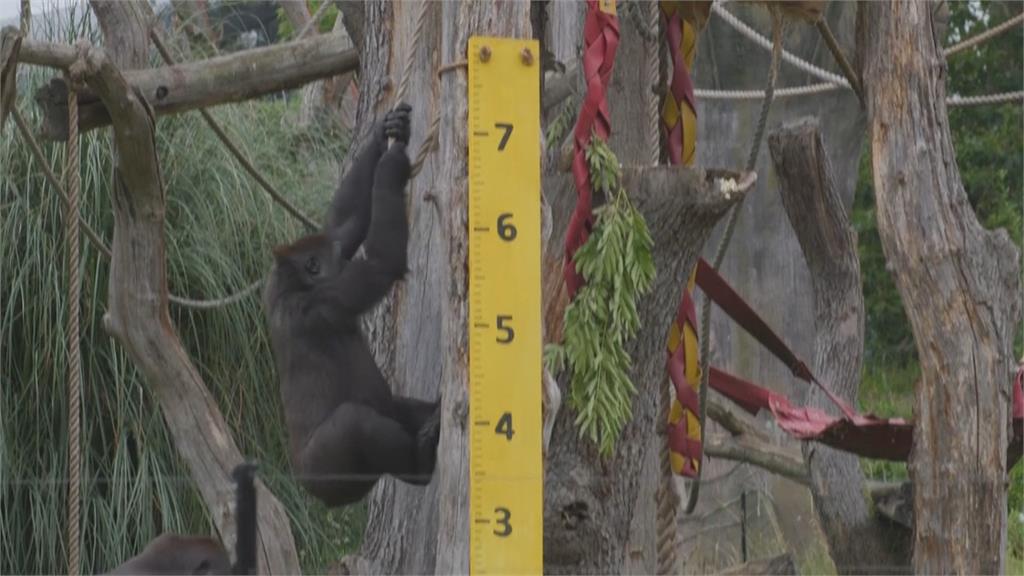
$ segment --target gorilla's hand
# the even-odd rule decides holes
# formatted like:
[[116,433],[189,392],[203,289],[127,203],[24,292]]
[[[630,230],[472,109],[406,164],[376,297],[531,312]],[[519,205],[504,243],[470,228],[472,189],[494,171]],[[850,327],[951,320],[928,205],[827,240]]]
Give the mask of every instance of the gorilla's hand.
[[385,116],[383,128],[386,137],[392,139],[405,145],[409,143],[411,132],[411,122],[410,118],[411,106],[406,103],[401,102]]

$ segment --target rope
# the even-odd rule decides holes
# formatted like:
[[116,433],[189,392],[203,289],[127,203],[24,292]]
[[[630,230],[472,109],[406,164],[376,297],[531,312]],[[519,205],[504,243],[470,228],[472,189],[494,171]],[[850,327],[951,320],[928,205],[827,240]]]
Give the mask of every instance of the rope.
[[[656,511],[656,558],[657,574],[673,574],[677,561],[677,523],[678,497],[673,485],[670,447],[668,433],[659,438],[659,486],[655,496]],[[660,5],[656,2],[647,3],[646,23],[641,20],[642,16],[639,3],[630,2],[630,19],[636,31],[645,31],[639,35],[644,39],[646,64],[645,85],[655,87],[660,79],[660,47],[659,37]],[[648,145],[651,165],[658,165],[661,157],[660,142],[661,115],[658,95],[653,90],[647,91]],[[672,404],[672,387],[664,380],[660,383],[658,413],[667,422]]]
[[[827,71],[783,50],[782,58],[800,69],[817,77],[825,82],[798,87],[779,89],[775,94],[776,98],[814,94],[844,88],[851,89],[850,83],[844,78]],[[1024,12],[992,28],[945,49],[942,54],[948,57],[992,38],[1008,30],[1017,24],[1024,23]],[[993,104],[1015,101],[1024,101],[1024,92],[1008,92],[988,95],[970,96],[965,97],[953,96],[946,99],[947,106],[965,106]],[[772,50],[772,42],[715,2],[712,6],[712,10],[743,35],[765,49]],[[729,100],[760,99],[765,97],[765,91],[753,90],[726,90],[698,89],[694,91],[699,98]]]
[[296,40],[301,40],[305,38],[310,31],[316,29],[318,23],[325,13],[327,8],[333,3],[333,0],[324,0],[321,4],[318,9],[306,24],[296,38]]
[[[758,123],[746,165],[746,171],[751,172],[755,168],[760,147],[766,127],[782,54],[782,35],[784,20],[774,9],[771,13],[773,20],[772,32],[773,38],[771,61],[767,85]],[[701,309],[700,327],[701,333],[699,339],[700,347],[701,379],[699,408],[701,427],[701,443],[706,436],[707,392],[709,387],[710,325],[711,299],[705,294]],[[739,204],[733,206],[722,238],[716,250],[712,266],[715,270],[720,267],[736,227],[742,204],[742,199]],[[690,493],[690,497],[685,513],[690,514],[695,510],[704,466],[700,465]]]
[[[319,230],[321,226],[284,198],[256,168],[235,144],[207,110],[199,108],[199,112],[221,142],[242,166],[272,198],[276,202],[293,216],[304,224],[311,230]],[[161,38],[156,28],[151,28],[150,35],[152,41],[166,63],[173,66],[177,63]],[[325,5],[330,3],[325,1]]]
[[1024,91],[1014,91],[987,95],[969,96],[964,96],[954,95],[946,99],[947,106],[956,107],[970,106],[1012,102],[1019,102],[1024,101]]
[[[64,208],[68,211],[69,197],[59,179],[52,171],[39,144],[32,134],[26,120],[15,107],[12,115],[24,141],[28,143],[30,152],[43,171],[44,177],[62,201]],[[219,299],[209,300],[195,300],[169,294],[170,302],[183,307],[199,309],[211,309],[236,302],[247,296],[264,282],[261,278],[238,292]],[[110,260],[112,256],[111,250],[104,242],[96,231],[87,223],[80,213],[76,209],[78,224],[89,242],[105,259]]]
[[[396,91],[396,101],[403,101],[408,93],[415,61],[415,57],[418,52],[429,10],[434,3],[430,0],[422,0],[416,20],[413,34],[400,77],[399,85]],[[429,128],[411,165],[411,179],[416,177],[422,169],[428,156],[438,146],[439,131],[441,116],[439,107],[435,105],[433,111]],[[450,65],[440,68],[437,74],[438,82],[442,73],[454,68]]]
[[947,48],[943,51],[944,56],[948,57],[962,51],[977,45],[1005,32],[1014,26],[1019,24],[1024,23],[1024,11],[998,25]]
[[65,215],[65,224],[68,276],[68,327],[68,468],[69,472],[67,532],[68,562],[68,575],[80,574],[80,480],[81,465],[80,442],[81,392],[80,328],[79,324],[81,283],[79,271],[80,254],[79,237],[79,210],[80,172],[77,93],[76,88],[79,79],[73,71],[68,86],[68,101],[69,131],[67,145],[66,172],[69,192]]
[[[720,16],[735,29],[743,35],[763,48],[770,51],[774,51],[772,41],[761,35],[737,17],[725,9],[718,1],[712,4],[712,11]],[[849,88],[850,86],[847,80],[841,76],[820,68],[782,49],[782,59],[790,63],[796,67],[826,82]]]

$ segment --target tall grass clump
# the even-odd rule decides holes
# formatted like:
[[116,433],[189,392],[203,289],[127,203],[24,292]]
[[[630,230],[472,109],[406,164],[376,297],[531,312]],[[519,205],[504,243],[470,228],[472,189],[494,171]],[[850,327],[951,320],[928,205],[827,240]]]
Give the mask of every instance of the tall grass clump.
[[[66,271],[61,203],[11,121],[0,134],[0,573],[63,573],[66,569],[67,420]],[[102,328],[110,263],[83,238],[81,269],[82,433],[82,569],[85,574],[106,570],[139,551],[151,538],[164,531],[211,534],[215,531],[186,466],[178,457],[155,396],[124,350]],[[166,230],[168,284],[174,294],[199,299],[219,297],[236,292],[268,272],[271,246],[302,235],[304,229],[271,201],[218,142],[196,113],[159,119],[157,141],[167,199]],[[289,476],[277,386],[258,291],[239,302],[212,310],[189,310],[171,304],[174,326],[219,406],[243,454],[260,461],[262,477],[289,512],[304,570],[321,571],[359,542],[365,510],[329,512],[306,495]],[[294,101],[277,98],[219,107],[213,113],[273,183],[305,212],[320,220],[335,184],[338,160],[344,152],[343,138],[330,130],[302,134],[293,129]],[[112,236],[109,128],[86,133],[81,141],[82,183],[80,202],[83,218],[109,242]],[[88,9],[75,5],[59,19],[35,17],[33,37],[65,42],[82,36],[100,42]],[[56,72],[23,65],[19,73],[18,108],[33,127],[41,123],[31,95]],[[42,143],[49,165],[60,175],[65,159],[63,144]]]

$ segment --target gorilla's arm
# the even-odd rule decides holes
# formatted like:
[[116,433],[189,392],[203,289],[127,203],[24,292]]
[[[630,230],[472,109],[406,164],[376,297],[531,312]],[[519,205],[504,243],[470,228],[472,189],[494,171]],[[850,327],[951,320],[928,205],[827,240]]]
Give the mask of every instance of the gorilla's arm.
[[405,207],[404,190],[410,176],[410,163],[403,143],[397,140],[378,163],[374,179],[372,213],[365,245],[366,251],[365,258],[357,258],[348,263],[341,273],[316,287],[311,301],[320,304],[317,313],[343,320],[353,318],[369,309],[385,296],[393,283],[403,276],[407,267],[407,243],[409,233]]
[[351,259],[366,236],[371,217],[371,195],[374,185],[374,177],[377,164],[387,148],[387,138],[393,138],[397,141],[407,144],[410,136],[410,106],[403,103],[387,114],[383,122],[378,122],[371,132],[370,139],[358,153],[349,171],[342,180],[330,206],[324,231],[334,240],[340,242],[340,256],[345,259]]

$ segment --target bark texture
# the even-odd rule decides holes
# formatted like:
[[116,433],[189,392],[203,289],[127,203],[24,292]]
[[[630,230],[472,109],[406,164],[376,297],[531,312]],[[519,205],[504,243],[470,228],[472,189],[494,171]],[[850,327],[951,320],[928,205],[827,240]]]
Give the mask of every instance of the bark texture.
[[[155,393],[179,455],[186,462],[224,544],[231,550],[235,545],[234,494],[230,471],[243,460],[218,407],[184,349],[168,314],[164,236],[165,197],[155,146],[155,116],[149,104],[134,92],[117,68],[142,67],[146,62],[149,5],[143,2],[93,1],[93,6],[108,43],[116,56],[108,58],[102,50],[88,50],[85,62],[85,79],[112,114],[115,154],[113,203],[115,228],[109,284],[109,308],[104,317],[105,329],[124,346]],[[259,509],[257,513],[260,573],[298,573],[299,565],[288,517],[283,507],[261,482],[257,482]]]
[[[815,337],[813,370],[820,380],[847,403],[856,405],[864,351],[864,307],[856,236],[835,181],[816,121],[808,119],[784,127],[770,136],[769,145],[779,183],[781,199],[809,269],[814,298]],[[873,518],[866,499],[864,478],[857,456],[813,442],[804,442],[802,448],[809,473],[812,494],[819,521],[826,535],[834,563],[841,574],[890,573],[908,568],[909,556],[891,553],[883,528]],[[807,393],[806,404],[839,416],[839,411],[816,387]]]
[[1003,573],[1006,538],[1006,450],[1008,433],[1013,331],[1019,324],[1021,303],[1019,254],[1004,231],[985,231],[970,206],[959,175],[947,119],[944,58],[933,34],[933,16],[928,2],[883,2],[862,3],[858,12],[858,39],[867,105],[879,230],[885,255],[908,313],[923,373],[916,390],[914,447],[908,469],[914,485],[914,571],[918,573]]

